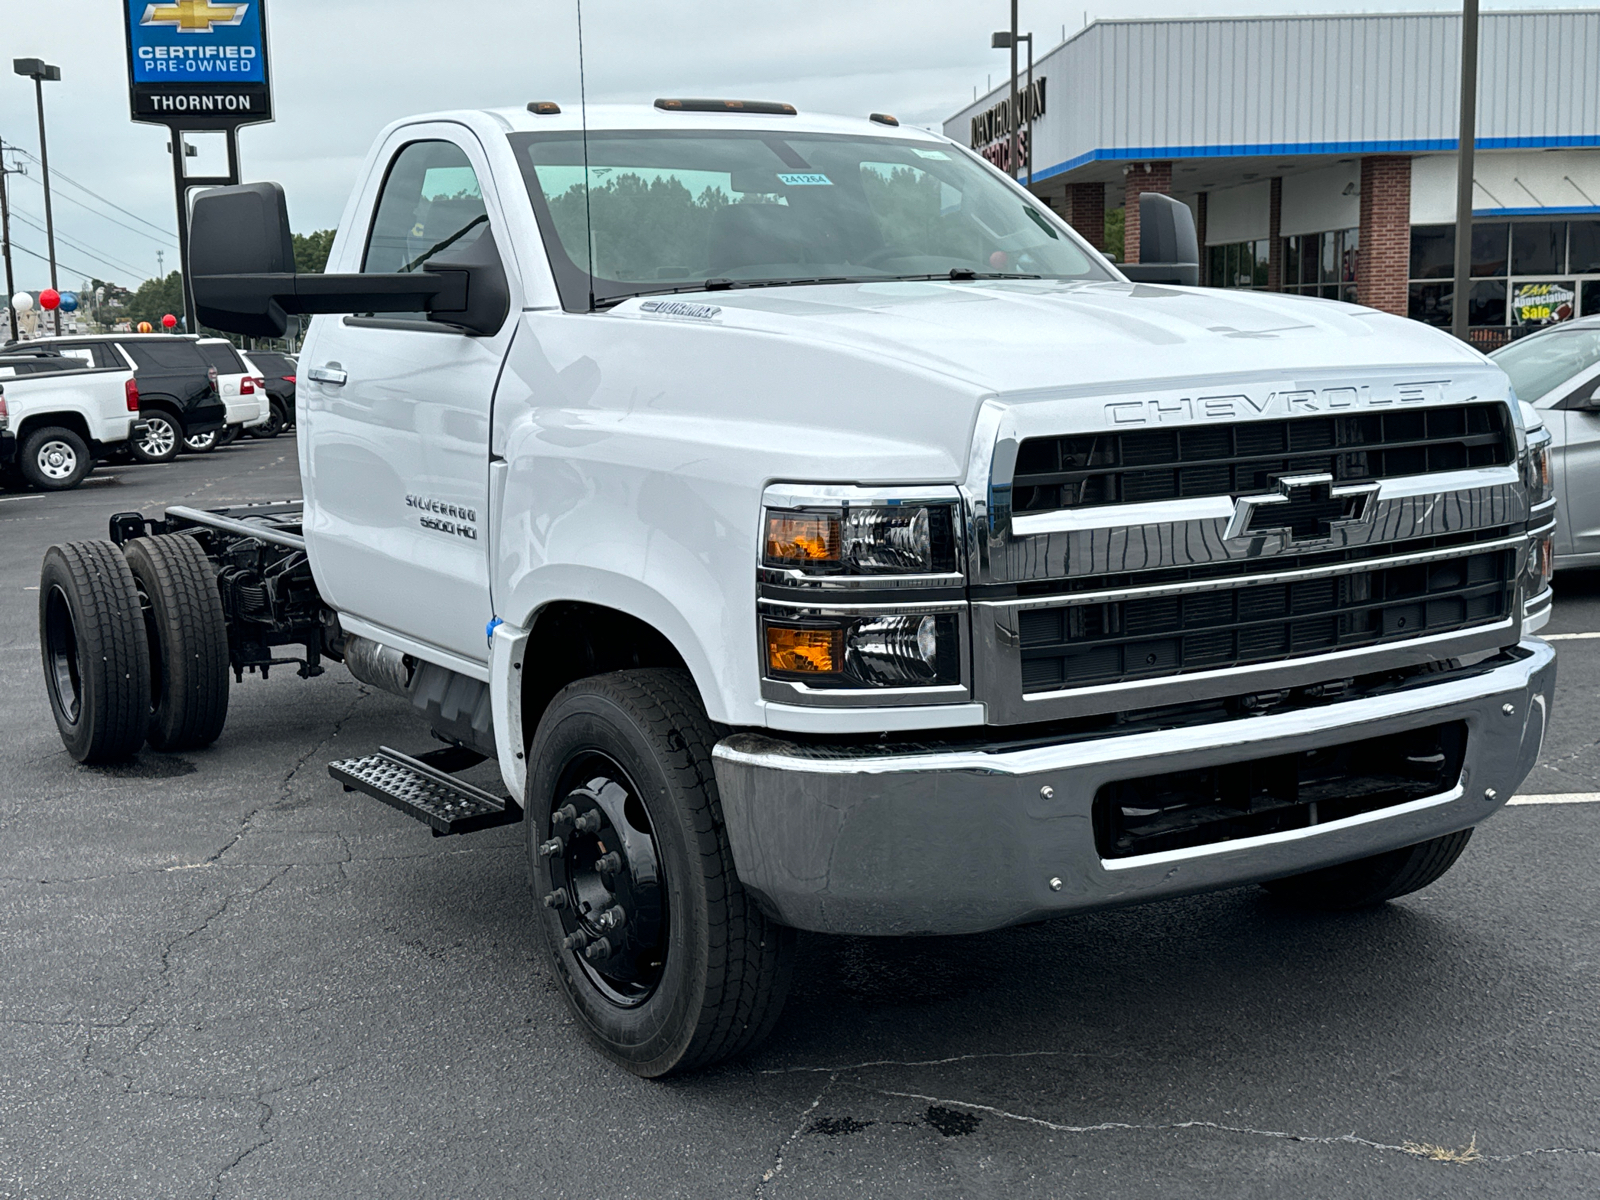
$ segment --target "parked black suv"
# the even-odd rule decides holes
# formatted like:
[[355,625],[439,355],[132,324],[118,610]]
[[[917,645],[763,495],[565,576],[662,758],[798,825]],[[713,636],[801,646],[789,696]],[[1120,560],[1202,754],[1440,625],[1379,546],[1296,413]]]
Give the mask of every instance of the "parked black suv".
[[295,408],[297,361],[292,355],[276,351],[246,351],[245,356],[266,381],[266,389],[271,399],[271,415],[267,424],[250,431],[254,437],[269,438],[295,425]]
[[195,335],[113,333],[42,338],[24,345],[63,351],[90,349],[97,367],[133,367],[140,395],[140,414],[147,427],[143,436],[129,443],[133,456],[141,462],[167,462],[180,453],[185,438],[224,428],[226,410],[216,385],[217,373],[200,353]]

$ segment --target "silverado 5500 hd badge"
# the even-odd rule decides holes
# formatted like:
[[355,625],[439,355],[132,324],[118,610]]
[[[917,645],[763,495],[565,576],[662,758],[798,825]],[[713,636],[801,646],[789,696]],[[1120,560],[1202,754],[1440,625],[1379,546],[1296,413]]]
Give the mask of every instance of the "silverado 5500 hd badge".
[[407,506],[421,511],[420,524],[424,528],[472,540],[478,539],[476,510],[468,507],[455,505],[429,498],[409,494],[405,497]]

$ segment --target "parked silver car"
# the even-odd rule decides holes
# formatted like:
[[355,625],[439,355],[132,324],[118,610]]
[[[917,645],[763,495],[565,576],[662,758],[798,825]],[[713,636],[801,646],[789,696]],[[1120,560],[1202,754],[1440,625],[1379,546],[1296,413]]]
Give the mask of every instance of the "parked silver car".
[[1489,357],[1509,375],[1518,396],[1538,409],[1552,435],[1552,459],[1560,511],[1556,540],[1556,569],[1600,566],[1600,315],[1564,322],[1504,346]]

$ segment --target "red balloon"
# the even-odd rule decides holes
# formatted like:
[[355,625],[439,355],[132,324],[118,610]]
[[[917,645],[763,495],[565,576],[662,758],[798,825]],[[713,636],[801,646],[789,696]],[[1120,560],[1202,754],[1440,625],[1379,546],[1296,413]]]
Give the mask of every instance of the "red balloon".
[[61,300],[60,294],[54,288],[46,288],[40,294],[39,301],[41,306],[47,310],[54,310],[58,308]]
[[170,330],[176,327],[178,323],[177,319],[174,315],[169,313],[164,315],[161,319],[162,326],[166,329]]

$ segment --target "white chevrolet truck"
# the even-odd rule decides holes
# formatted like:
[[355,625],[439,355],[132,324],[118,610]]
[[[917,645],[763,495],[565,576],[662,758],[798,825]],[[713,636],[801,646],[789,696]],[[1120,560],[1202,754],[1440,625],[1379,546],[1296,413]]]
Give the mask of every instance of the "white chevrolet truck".
[[[283,663],[315,675],[332,659],[368,685],[408,698],[439,748],[383,749],[329,766],[334,777],[450,835],[521,821],[548,961],[583,1031],[614,1061],[647,1077],[707,1064],[754,1044],[778,1019],[798,929],[865,935],[953,935],[1254,882],[1294,903],[1337,909],[1377,903],[1435,881],[1532,768],[1550,715],[1555,656],[1533,633],[1547,619],[1554,512],[1544,430],[1483,356],[1425,326],[1345,303],[1183,286],[1197,257],[1187,209],[1145,197],[1144,265],[1124,275],[1025,191],[957,143],[892,120],[816,117],[776,104],[662,99],[653,106],[443,113],[398,122],[379,136],[343,215],[327,275],[295,275],[283,191],[263,183],[203,193],[194,207],[192,275],[203,323],[263,337],[310,313],[297,390],[304,503],[112,516],[110,540],[51,548],[40,594],[44,672],[62,738],[81,762],[206,745],[223,730],[230,678]],[[458,778],[492,758],[504,791]]]
[[43,348],[11,346],[0,350],[0,484],[20,484],[44,491],[70,490],[82,483],[98,462],[143,434],[146,426],[140,415],[140,396],[131,367],[102,368],[82,356]]

